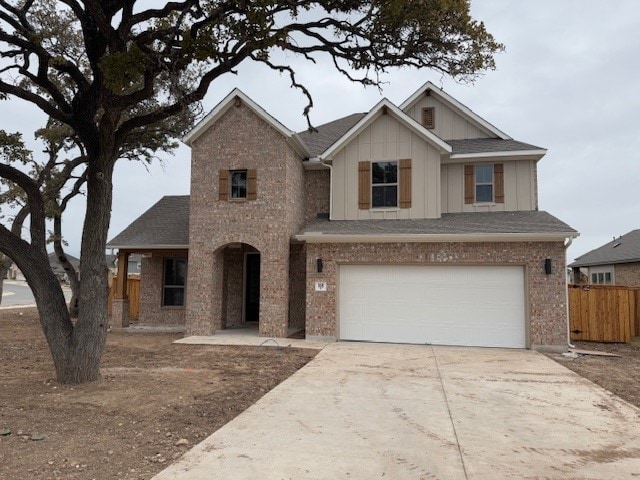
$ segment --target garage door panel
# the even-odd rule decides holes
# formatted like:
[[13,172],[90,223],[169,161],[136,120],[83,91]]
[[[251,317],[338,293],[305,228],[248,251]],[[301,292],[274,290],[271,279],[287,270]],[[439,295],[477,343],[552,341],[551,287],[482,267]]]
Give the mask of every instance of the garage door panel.
[[387,342],[454,345],[469,345],[523,348],[526,344],[524,309],[524,272],[522,267],[505,267],[362,265],[346,265],[340,267],[340,335],[341,339]]

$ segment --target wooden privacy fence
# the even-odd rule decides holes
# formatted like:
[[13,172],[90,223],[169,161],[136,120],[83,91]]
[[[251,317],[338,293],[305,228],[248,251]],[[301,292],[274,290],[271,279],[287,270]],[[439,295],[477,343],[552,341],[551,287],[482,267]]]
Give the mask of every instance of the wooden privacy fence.
[[[140,278],[138,277],[129,276],[127,280],[127,295],[129,299],[129,317],[133,320],[137,320],[139,316],[140,294]],[[110,288],[108,301],[108,314],[112,315],[112,304],[115,297],[117,286],[117,278],[113,278]]]
[[577,341],[618,342],[629,342],[632,337],[640,336],[640,287],[592,285],[569,285],[569,312],[571,339]]

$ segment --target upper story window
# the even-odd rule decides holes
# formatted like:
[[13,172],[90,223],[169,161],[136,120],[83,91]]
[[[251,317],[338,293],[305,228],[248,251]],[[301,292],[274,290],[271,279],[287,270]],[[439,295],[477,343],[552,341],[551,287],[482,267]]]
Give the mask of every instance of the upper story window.
[[504,183],[504,172],[502,163],[497,163],[493,164],[469,164],[464,166],[464,204],[487,203],[495,202],[497,204],[505,202]]
[[371,178],[372,198],[371,205],[373,208],[380,207],[398,207],[398,163],[395,161],[387,162],[371,162]]
[[494,176],[493,165],[475,165],[475,200],[477,203],[486,202],[493,202],[494,198],[493,191],[494,193]]
[[187,262],[186,258],[164,258],[164,265],[163,301],[162,306],[183,306],[185,298],[185,288],[187,272]]
[[218,171],[218,198],[220,201],[237,200],[256,200],[257,196],[257,170],[250,169],[236,170],[223,170]]
[[247,196],[247,170],[237,170],[230,172],[231,180],[231,199],[245,199]]

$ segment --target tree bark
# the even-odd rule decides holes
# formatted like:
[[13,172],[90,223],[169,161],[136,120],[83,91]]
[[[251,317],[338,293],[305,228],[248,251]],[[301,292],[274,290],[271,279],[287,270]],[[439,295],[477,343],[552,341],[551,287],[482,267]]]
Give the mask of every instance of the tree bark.
[[2,303],[2,298],[4,283],[7,274],[13,262],[8,256],[2,254],[2,258],[0,261],[0,306]]
[[67,275],[72,293],[69,303],[69,311],[71,318],[78,318],[78,309],[80,281],[77,272],[66,256],[62,243],[62,230],[61,226],[62,220],[60,214],[56,214],[53,219],[54,229],[54,239],[53,243],[57,261],[62,267]]

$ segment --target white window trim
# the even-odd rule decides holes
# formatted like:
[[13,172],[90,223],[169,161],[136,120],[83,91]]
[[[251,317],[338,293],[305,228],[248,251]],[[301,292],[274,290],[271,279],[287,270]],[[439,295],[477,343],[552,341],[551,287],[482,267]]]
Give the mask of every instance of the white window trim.
[[[370,186],[371,209],[375,209],[377,211],[395,211],[399,210],[399,196],[400,192],[399,185],[399,162],[396,160],[381,160],[377,161],[371,161],[370,176]],[[385,183],[373,184],[373,165],[379,163],[396,163],[396,183]],[[373,206],[373,193],[374,187],[384,187],[387,186],[396,186],[396,206]]]
[[[495,172],[493,163],[480,163],[474,165],[474,205],[495,205]],[[491,176],[492,180],[489,184],[488,182],[480,183],[477,180],[477,168],[481,166],[487,166],[491,167]],[[491,185],[491,200],[483,201],[477,201],[477,189],[478,185]]]

